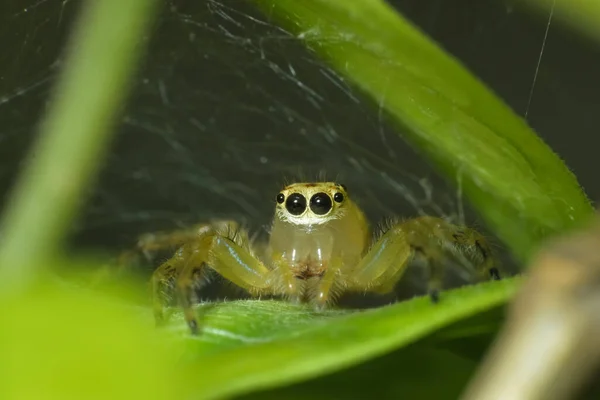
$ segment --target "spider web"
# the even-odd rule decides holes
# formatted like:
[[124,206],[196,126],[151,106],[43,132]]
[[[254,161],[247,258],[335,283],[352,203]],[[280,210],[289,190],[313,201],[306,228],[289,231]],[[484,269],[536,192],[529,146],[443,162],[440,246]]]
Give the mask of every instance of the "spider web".
[[[406,145],[387,119],[335,72],[306,49],[300,39],[270,22],[249,3],[231,0],[199,1],[172,0],[167,3],[148,38],[149,52],[135,80],[133,93],[120,123],[117,139],[84,213],[74,229],[74,248],[118,250],[131,245],[140,233],[179,227],[214,218],[234,218],[257,230],[270,223],[274,196],[286,180],[314,179],[324,171],[327,178],[344,183],[374,224],[387,216],[438,215],[482,227],[474,214],[464,207],[460,191],[447,186],[413,150]],[[68,0],[4,1],[0,31],[3,42],[12,44],[1,54],[3,69],[0,79],[0,150],[2,157],[0,188],[6,194],[29,143],[61,62],[61,50],[80,3]],[[431,27],[440,16],[441,3],[436,1],[425,14]],[[420,2],[396,1],[402,12],[418,14]],[[528,93],[531,73],[521,87],[521,93]],[[533,52],[529,66],[533,72],[538,53]],[[510,10],[502,6],[496,12],[510,14]],[[522,100],[515,102],[515,109],[521,109]]]
[[[286,180],[315,179],[319,173],[346,184],[372,219],[377,220],[386,215],[452,215],[457,211],[456,192],[439,193],[432,172],[402,141],[380,113],[376,113],[340,76],[305,49],[299,39],[269,22],[249,5],[233,1],[181,2],[169,2],[151,35],[148,56],[136,79],[136,86],[119,128],[119,135],[77,233],[82,243],[116,245],[136,233],[215,218],[233,218],[255,225],[268,223],[272,212],[272,198]],[[34,29],[26,29],[19,35],[24,47],[13,61],[15,71],[42,49],[46,68],[32,68],[31,74],[19,74],[25,84],[1,92],[0,105],[17,113],[22,105],[34,103],[41,112],[60,63],[60,50],[78,6],[74,2],[46,0],[34,2],[11,16],[15,20],[33,19]],[[35,121],[27,120],[2,133],[3,147],[28,146],[22,134],[30,134]],[[58,33],[53,44],[43,43],[44,48],[32,48],[31,41],[41,42],[48,28]]]

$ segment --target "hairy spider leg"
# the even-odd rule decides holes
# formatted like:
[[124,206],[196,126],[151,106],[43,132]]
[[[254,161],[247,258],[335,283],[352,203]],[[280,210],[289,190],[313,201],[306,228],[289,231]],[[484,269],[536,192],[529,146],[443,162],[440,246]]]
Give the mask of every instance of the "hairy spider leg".
[[147,259],[151,258],[153,252],[176,247],[191,241],[204,234],[214,230],[225,230],[233,232],[239,230],[239,226],[237,222],[229,220],[218,220],[207,223],[197,224],[188,228],[181,229],[164,232],[147,233],[140,236],[137,241],[135,251],[141,252]]
[[162,232],[145,233],[139,236],[134,247],[130,249],[123,251],[117,256],[115,264],[102,269],[92,278],[92,286],[100,284],[115,275],[120,275],[139,263],[142,255],[146,262],[151,262],[156,252],[164,250],[170,250],[175,249],[184,244],[194,240],[204,233],[217,229],[235,231],[239,229],[238,223],[234,221],[224,220],[218,220],[208,223],[197,224],[188,228]]
[[480,280],[486,279],[501,280],[500,270],[496,264],[490,244],[482,234],[471,228],[464,226],[457,226],[450,224],[446,231],[452,235],[451,247],[457,255],[465,257],[470,264],[476,267],[476,271]]
[[204,281],[202,278],[209,267],[231,282],[255,295],[259,293],[269,292],[272,284],[272,270],[266,267],[250,250],[246,231],[239,231],[232,235],[228,235],[220,229],[206,231],[206,232],[181,247],[172,258],[168,260],[159,267],[153,275],[152,282],[155,318],[159,324],[163,319],[163,313],[164,295],[162,291],[168,280],[175,278],[175,288],[180,305],[183,309],[185,319],[194,335],[198,333],[198,322],[192,307],[195,299],[195,291],[200,288]]
[[332,296],[334,290],[341,287],[342,291],[344,286],[343,283],[343,279],[341,274],[343,266],[343,259],[340,257],[334,257],[331,261],[327,269],[319,281],[316,287],[316,292],[309,298],[313,299],[313,306],[318,310],[322,310],[326,307]]
[[375,242],[367,253],[346,278],[349,290],[363,290],[384,293],[392,291],[412,261],[418,256],[425,261],[428,269],[428,293],[433,301],[437,303],[442,285],[445,263],[447,259],[446,248],[456,254],[476,263],[477,271],[485,270],[493,278],[499,277],[499,273],[493,265],[490,248],[481,235],[470,232],[465,233],[465,228],[452,224],[440,218],[425,216],[401,222],[394,225]]
[[[131,260],[141,253],[150,261],[152,252],[179,247],[170,259],[160,265],[154,272],[150,283],[151,287],[154,314],[157,325],[161,325],[164,321],[163,304],[168,304],[171,299],[171,294],[174,290],[176,278],[181,274],[191,246],[185,246],[186,243],[196,243],[208,234],[218,231],[229,232],[237,232],[239,228],[238,222],[227,220],[218,220],[207,223],[197,224],[189,228],[164,232],[147,233],[139,237],[136,246],[133,250],[122,252],[118,259],[118,265],[126,267],[132,265]],[[200,269],[196,267],[194,276],[196,284],[200,282],[203,276]]]

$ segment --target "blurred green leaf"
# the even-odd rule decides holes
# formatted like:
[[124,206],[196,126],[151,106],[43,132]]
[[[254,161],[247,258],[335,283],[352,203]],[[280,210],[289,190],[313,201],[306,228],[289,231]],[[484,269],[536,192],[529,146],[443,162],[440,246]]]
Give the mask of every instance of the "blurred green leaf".
[[33,288],[22,297],[5,298],[0,304],[0,355],[0,398],[7,400],[36,399],[40,400],[91,399],[162,399],[183,398],[190,385],[183,379],[186,374],[177,367],[176,353],[172,351],[170,343],[154,329],[149,328],[137,309],[131,308],[94,294],[57,285],[45,285]]
[[518,2],[523,4],[530,8],[533,8],[543,18],[547,18],[552,15],[551,24],[559,23],[563,23],[567,25],[572,29],[577,31],[593,39],[600,44],[600,2],[596,0],[518,0]]
[[83,6],[68,45],[66,59],[61,61],[60,76],[52,99],[48,103],[48,111],[40,123],[40,131],[4,211],[1,222],[2,238],[0,245],[0,295],[23,290],[44,272],[39,270],[47,264],[47,260],[62,250],[68,232],[89,187],[93,182],[114,131],[112,124],[117,117],[129,90],[129,80],[144,49],[141,38],[152,23],[158,4],[156,0],[105,0],[84,2]]
[[[275,301],[241,301],[205,304],[197,309],[205,331],[198,337],[190,336],[180,313],[176,311],[170,324],[163,329],[155,329],[150,311],[145,307],[127,305],[121,301],[64,285],[37,288],[25,297],[2,301],[0,305],[0,352],[3,356],[0,375],[4,381],[0,386],[0,399],[35,398],[40,399],[89,398],[141,398],[158,399],[190,396],[201,399],[226,397],[295,382],[340,370],[374,358],[411,343],[444,327],[502,303],[514,293],[519,280],[511,279],[446,291],[440,304],[432,304],[426,296],[393,305],[365,311],[330,310],[319,314],[304,306]],[[425,358],[436,351],[431,347]]]
[[254,0],[267,15],[289,29],[301,40],[368,96],[402,126],[402,135],[454,182],[461,182],[463,191],[495,233],[508,245],[521,262],[525,262],[545,238],[576,226],[592,215],[593,209],[573,175],[556,154],[507,106],[454,59],[448,55],[382,0]]

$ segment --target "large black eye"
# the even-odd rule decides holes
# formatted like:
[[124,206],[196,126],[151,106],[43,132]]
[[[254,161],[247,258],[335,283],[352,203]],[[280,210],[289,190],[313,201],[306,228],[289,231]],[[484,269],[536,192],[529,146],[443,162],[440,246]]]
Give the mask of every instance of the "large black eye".
[[283,193],[279,193],[276,198],[277,203],[281,204],[285,201],[285,197]]
[[307,204],[306,203],[306,199],[302,194],[294,193],[287,197],[286,204],[286,208],[289,213],[293,215],[299,215],[303,214],[306,209]]
[[332,201],[329,195],[325,193],[321,192],[312,196],[310,200],[310,208],[314,213],[318,215],[322,215],[327,214],[331,210],[332,206]]

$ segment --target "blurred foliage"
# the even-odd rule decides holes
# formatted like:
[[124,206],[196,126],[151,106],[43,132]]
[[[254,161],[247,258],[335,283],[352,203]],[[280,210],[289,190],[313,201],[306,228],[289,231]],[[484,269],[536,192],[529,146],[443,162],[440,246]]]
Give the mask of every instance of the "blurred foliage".
[[157,5],[154,1],[134,0],[123,3],[117,0],[97,2],[88,2],[82,10],[65,53],[66,61],[46,114],[40,123],[39,134],[7,205],[1,222],[3,239],[0,245],[0,288],[5,292],[18,290],[32,279],[48,258],[54,256],[57,248],[61,247],[87,193],[95,181],[100,162],[104,157],[114,133],[113,124],[129,92],[129,80],[136,68],[139,56],[144,47],[140,40],[150,24]]
[[[333,310],[318,314],[306,306],[274,301],[240,301],[201,305],[197,311],[205,330],[200,337],[191,337],[181,314],[176,312],[166,329],[149,329],[153,324],[150,309],[77,287],[71,283],[50,279],[48,284],[37,286],[20,298],[4,301],[1,316],[0,353],[4,355],[1,374],[0,397],[4,399],[117,398],[137,397],[155,399],[191,396],[195,398],[221,398],[264,388],[269,388],[333,372],[384,354],[424,337],[429,337],[422,346],[409,348],[384,358],[384,365],[374,360],[371,367],[360,367],[350,374],[363,374],[365,369],[398,371],[402,376],[389,382],[382,375],[380,386],[374,393],[393,393],[399,391],[416,395],[443,391],[458,392],[477,363],[467,355],[462,355],[457,339],[492,334],[496,327],[482,331],[476,315],[483,310],[492,309],[510,298],[520,283],[515,278],[447,291],[441,303],[434,306],[426,296],[385,307],[359,312]],[[445,377],[443,385],[432,387],[425,381],[413,380],[426,372]],[[348,379],[341,371],[332,381]],[[61,265],[65,269],[77,269],[79,265]],[[448,365],[455,365],[452,373],[444,372]],[[130,291],[129,287],[121,286],[119,292]],[[448,327],[438,335],[434,332],[442,327]],[[322,384],[323,395],[328,384]],[[354,390],[350,384],[345,390]]]
[[77,290],[65,285],[47,284],[33,288],[17,298],[6,299],[2,302],[0,316],[0,352],[2,359],[0,366],[0,398],[9,400],[16,399],[128,399],[136,398],[153,399],[183,398],[185,386],[177,382],[184,376],[177,368],[177,354],[170,349],[168,342],[159,336],[157,331],[148,328],[147,322],[138,317],[139,311],[93,293]]
[[600,3],[596,0],[518,0],[518,2],[530,8],[541,15],[550,14],[558,21],[565,24],[570,28],[600,43]]
[[[430,334],[440,328],[501,304],[511,297],[518,285],[518,280],[508,279],[501,282],[493,282],[457,289],[444,293],[443,301],[433,305],[428,297],[421,297],[389,306],[330,318],[336,311],[316,316],[304,306],[294,306],[280,302],[254,301],[208,306],[211,313],[203,321],[210,329],[206,337],[210,344],[199,344],[197,340],[189,340],[187,345],[189,358],[193,358],[199,375],[206,378],[202,387],[208,394],[221,396],[244,392],[250,389],[279,385],[337,370],[386,353]],[[187,333],[184,323],[180,321],[181,334]],[[220,333],[221,338],[214,338],[210,331]],[[472,334],[468,327],[460,335]],[[398,366],[403,364],[400,355],[396,361]]]
[[[31,249],[25,260],[36,260],[32,265],[19,259],[14,250],[3,254],[1,270],[18,270],[48,283],[27,286],[15,296],[3,295],[0,316],[0,399],[135,398],[213,398],[238,395],[314,378],[308,385],[261,393],[261,398],[304,397],[349,398],[368,388],[368,394],[384,397],[455,398],[471,374],[500,321],[498,307],[512,297],[520,281],[514,278],[443,292],[441,303],[434,305],[425,296],[374,310],[355,312],[332,310],[318,314],[304,307],[273,301],[248,301],[203,305],[198,310],[205,331],[198,337],[190,336],[179,312],[174,314],[171,324],[160,330],[153,329],[150,309],[79,288],[45,275],[43,258],[56,252],[78,204],[75,198],[92,182],[79,178],[59,201],[48,204],[43,189],[52,177],[36,174],[41,186],[27,184],[21,198],[33,198],[22,207],[8,208],[16,230],[10,249]],[[502,238],[524,260],[546,235],[562,231],[591,214],[591,208],[569,171],[530,129],[470,74],[382,2],[374,1],[257,1],[272,16],[281,20],[409,129],[404,135],[451,178],[462,177],[464,192]],[[95,125],[84,131],[79,124],[56,124],[64,137],[79,138],[109,133],[109,120],[119,105],[115,100],[102,107],[84,107],[76,114],[68,112],[48,118],[74,118]],[[65,157],[63,167],[75,171],[85,166],[84,179],[92,176],[100,148],[74,140],[53,158],[76,152],[79,157]],[[44,224],[27,223],[29,207],[51,207],[61,221]],[[111,47],[95,48],[93,39],[76,49],[84,54],[109,55]],[[105,90],[102,84],[68,90],[65,100],[77,103],[80,92]],[[115,1],[121,18],[140,18],[144,15]],[[115,22],[109,13],[103,13],[102,28],[110,32]],[[50,238],[47,243],[30,248],[31,237]],[[3,274],[4,289],[12,287],[14,274]],[[71,261],[59,260],[60,269],[78,269]],[[95,69],[84,63],[75,64],[93,74]],[[87,138],[101,148],[103,140]],[[35,161],[49,156],[36,154]],[[125,286],[115,292],[130,292]]]
[[462,391],[464,383],[475,370],[477,363],[447,351],[434,349],[424,346],[410,346],[401,350],[362,364],[339,373],[324,376],[313,380],[308,384],[299,384],[276,390],[266,391],[239,397],[246,400],[261,399],[331,399],[364,399],[368,398],[381,399],[406,398],[415,399],[457,399]]

